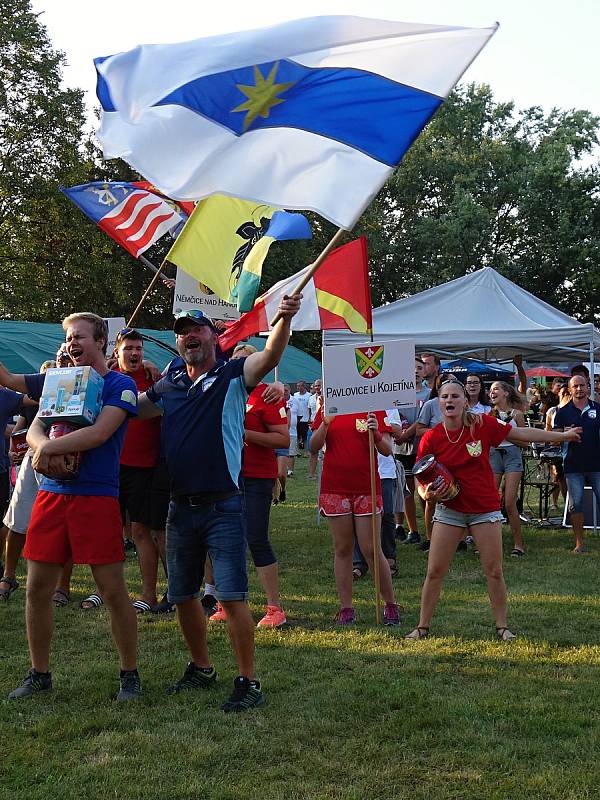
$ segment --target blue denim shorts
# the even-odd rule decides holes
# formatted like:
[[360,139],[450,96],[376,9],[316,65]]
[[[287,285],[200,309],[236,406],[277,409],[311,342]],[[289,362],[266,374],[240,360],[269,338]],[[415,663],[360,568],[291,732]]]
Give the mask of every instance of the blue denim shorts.
[[514,472],[523,472],[523,461],[521,448],[515,445],[511,445],[507,447],[491,448],[489,452],[489,459],[492,470],[495,474],[502,474]]
[[438,502],[434,514],[433,521],[449,525],[465,528],[484,523],[501,522],[503,518],[501,511],[495,511],[476,513],[470,513],[462,512],[450,509]]
[[168,575],[168,600],[173,603],[179,603],[199,597],[204,575],[204,565],[207,553],[211,558],[218,601],[242,601],[248,598],[248,584],[246,564],[246,537],[244,499],[241,494],[216,502],[191,507],[182,501],[171,500],[166,527],[166,543]]
[[592,472],[588,473],[566,473],[565,475],[568,491],[568,505],[570,513],[582,513],[584,510],[584,486],[590,486],[594,492],[599,508],[600,506],[600,472]]

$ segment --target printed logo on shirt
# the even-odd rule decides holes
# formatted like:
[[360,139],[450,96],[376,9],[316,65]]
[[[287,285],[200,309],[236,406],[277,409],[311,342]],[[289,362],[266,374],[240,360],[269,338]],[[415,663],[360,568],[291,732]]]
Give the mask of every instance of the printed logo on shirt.
[[355,422],[355,426],[357,431],[360,432],[367,432],[368,430],[367,420],[365,419],[359,419],[357,418]]
[[596,411],[597,410],[593,409],[588,412],[588,417],[591,419],[595,419],[596,417]]
[[131,390],[124,390],[121,395],[121,401],[129,404],[135,407],[137,404],[137,395]]
[[246,411],[247,413],[251,411],[253,407],[253,404],[249,403],[247,403],[246,406]]
[[286,408],[281,407],[279,410],[280,417],[287,420],[287,413],[285,409]]
[[475,457],[479,457],[482,453],[482,445],[481,440],[477,440],[479,441],[474,441],[466,443],[466,447],[468,452],[470,456]]

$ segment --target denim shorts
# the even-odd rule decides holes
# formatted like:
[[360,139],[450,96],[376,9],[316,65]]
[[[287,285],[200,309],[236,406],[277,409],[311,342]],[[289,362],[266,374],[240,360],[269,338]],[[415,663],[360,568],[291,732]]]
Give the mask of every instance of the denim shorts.
[[239,494],[216,502],[191,507],[181,500],[171,500],[166,527],[166,541],[168,576],[168,600],[173,603],[179,603],[199,597],[204,574],[205,555],[210,555],[214,576],[217,599],[221,601],[237,601],[246,600],[248,596],[248,585],[246,565],[246,536],[243,495]]
[[588,473],[566,473],[565,475],[568,491],[569,499],[568,508],[571,513],[583,513],[584,509],[584,486],[591,486],[599,507],[600,507],[600,472],[592,472]]
[[477,513],[469,513],[457,511],[448,508],[442,504],[438,502],[434,514],[433,521],[464,528],[484,523],[502,522],[503,516],[501,511],[493,511]]
[[491,448],[489,452],[489,460],[492,470],[496,474],[501,474],[515,472],[523,472],[523,463],[521,449],[515,445],[511,445],[507,447]]
[[289,456],[289,447],[287,448],[279,448],[275,450],[275,454],[277,458],[281,457],[285,457]]

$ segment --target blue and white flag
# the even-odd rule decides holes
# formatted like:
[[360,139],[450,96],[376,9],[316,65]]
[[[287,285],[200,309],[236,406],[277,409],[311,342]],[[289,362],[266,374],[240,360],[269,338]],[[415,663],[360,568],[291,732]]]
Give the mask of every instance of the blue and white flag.
[[98,76],[97,91],[104,112],[98,134],[106,158],[121,157],[165,194],[179,200],[197,200],[216,193],[233,195],[284,208],[313,210],[343,228],[351,228],[417,136],[498,27],[477,29],[383,21],[344,16],[327,16],[284,23],[268,28],[168,45],[145,45],[121,54],[94,59]]

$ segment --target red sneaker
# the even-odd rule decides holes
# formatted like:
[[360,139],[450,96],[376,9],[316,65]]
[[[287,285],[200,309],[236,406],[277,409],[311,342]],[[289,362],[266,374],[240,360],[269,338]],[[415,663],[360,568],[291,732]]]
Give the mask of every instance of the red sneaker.
[[282,626],[287,623],[286,616],[282,609],[276,606],[268,605],[266,607],[266,612],[262,619],[257,623],[257,627],[273,628]]
[[211,623],[221,623],[227,621],[227,616],[226,612],[219,602],[217,605],[217,611],[210,616],[208,621]]

